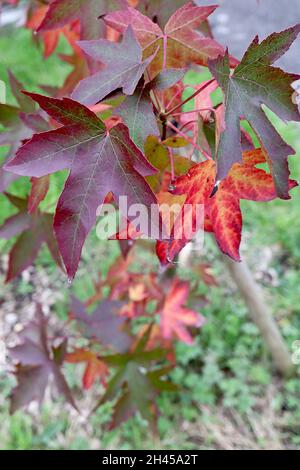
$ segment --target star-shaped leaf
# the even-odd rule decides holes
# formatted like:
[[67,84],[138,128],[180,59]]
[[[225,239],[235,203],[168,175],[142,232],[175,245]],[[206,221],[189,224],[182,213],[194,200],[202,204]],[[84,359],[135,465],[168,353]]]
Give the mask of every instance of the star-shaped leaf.
[[[198,204],[204,204],[205,214],[209,218],[208,231],[213,231],[220,249],[236,261],[240,260],[239,250],[242,231],[242,215],[240,207],[240,199],[256,201],[271,201],[277,197],[275,186],[272,176],[264,170],[256,167],[257,164],[266,163],[265,152],[260,149],[243,152],[243,164],[235,163],[228,175],[219,185],[217,192],[211,197],[214,186],[216,171],[215,161],[210,160],[197,164],[190,170],[188,174],[179,178],[176,182],[176,188],[173,194],[186,194],[185,204],[191,204],[192,208]],[[173,261],[175,257],[190,240],[186,237],[168,242],[157,242],[157,254],[163,264]],[[294,181],[289,179],[289,190],[298,184]],[[194,234],[196,229],[194,218],[192,223]]]
[[151,56],[159,49],[154,59],[149,67],[151,78],[157,75],[157,73],[166,68],[184,68],[192,63],[206,66],[209,58],[215,58],[225,50],[213,39],[196,30],[197,27],[203,23],[216,8],[216,5],[205,7],[196,7],[190,2],[176,11],[171,17],[162,32],[160,27],[149,18],[133,8],[129,8],[114,12],[105,16],[105,22],[110,26],[120,32],[124,32],[129,25],[131,25],[143,49],[144,58]]
[[182,341],[188,344],[193,344],[193,339],[187,329],[187,327],[199,327],[203,325],[204,319],[200,314],[184,306],[187,301],[189,294],[190,286],[188,282],[180,281],[179,279],[175,279],[172,284],[170,289],[166,297],[164,306],[161,315],[160,326],[161,324],[162,334],[165,339],[170,339],[175,336]]
[[110,41],[102,39],[91,41],[81,41],[80,46],[84,52],[93,58],[105,64],[105,68],[93,75],[81,81],[72,95],[73,98],[87,105],[95,104],[113,91],[120,88],[125,94],[132,95],[136,88],[139,81],[145,70],[154,57],[152,56],[143,62],[142,57],[142,50],[140,45],[136,40],[135,35],[130,25],[125,32],[121,43],[114,43]]
[[150,218],[151,206],[156,204],[156,198],[143,177],[155,173],[154,169],[130,139],[127,127],[122,124],[117,125],[108,131],[103,122],[89,109],[77,102],[67,98],[60,100],[35,94],[29,94],[49,115],[64,126],[52,131],[36,135],[19,150],[15,158],[7,164],[7,168],[16,174],[39,177],[67,168],[71,170],[70,174],[58,203],[54,223],[54,228],[59,247],[69,276],[72,280],[76,272],[84,242],[95,222],[97,209],[103,202],[107,194],[112,192],[118,203],[120,196],[127,196],[128,206],[138,203],[143,204],[149,212]]
[[285,121],[293,120],[300,121],[300,117],[297,107],[292,101],[293,90],[290,84],[300,76],[293,74],[287,73],[270,65],[285,53],[296,38],[300,30],[300,24],[281,32],[272,34],[260,43],[257,35],[247,50],[241,62],[231,76],[228,53],[209,62],[209,68],[223,90],[225,102],[225,130],[221,135],[217,152],[218,165],[217,180],[223,179],[228,173],[232,165],[242,159],[240,120],[245,118],[249,123],[258,137],[268,156],[268,161],[273,177],[278,196],[284,199],[288,198],[289,185],[288,180],[289,175],[287,157],[294,153],[293,149],[285,143],[270,122],[262,108],[264,104]]
[[22,343],[9,350],[11,356],[17,363],[16,370],[17,386],[13,389],[11,397],[11,413],[35,400],[41,403],[43,399],[50,375],[54,376],[54,382],[58,390],[73,407],[76,408],[70,390],[64,377],[61,371],[61,358],[63,351],[59,351],[65,346],[62,343],[57,349],[53,346],[49,347],[47,333],[47,322],[42,312],[40,305],[37,305],[35,319],[26,326],[19,336],[22,341]]
[[154,400],[161,391],[173,391],[177,389],[175,385],[164,379],[169,371],[169,367],[157,368],[152,367],[154,362],[166,360],[166,351],[159,348],[147,350],[147,346],[150,339],[151,327],[143,334],[132,351],[126,354],[121,354],[110,356],[103,356],[103,360],[109,365],[117,369],[108,384],[104,395],[96,407],[108,401],[117,400],[114,407],[113,414],[110,424],[110,429],[117,427],[138,412],[149,422],[155,431],[158,410]]

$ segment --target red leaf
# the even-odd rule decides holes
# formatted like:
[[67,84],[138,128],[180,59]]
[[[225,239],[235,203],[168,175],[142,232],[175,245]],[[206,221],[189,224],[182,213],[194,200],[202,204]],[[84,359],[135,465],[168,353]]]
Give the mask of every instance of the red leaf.
[[[270,201],[277,197],[275,186],[271,175],[264,170],[256,168],[255,165],[266,161],[264,152],[260,149],[243,152],[243,163],[234,165],[228,175],[219,185],[215,194],[211,196],[214,184],[216,170],[215,163],[211,160],[195,165],[189,172],[189,174],[181,177],[176,181],[176,188],[173,194],[186,194],[185,204],[204,204],[206,213],[209,218],[211,226],[221,250],[235,260],[240,261],[239,249],[242,229],[242,216],[240,208],[240,199],[244,199],[256,201]],[[162,263],[172,262],[176,256],[191,239],[182,236],[182,239],[169,242],[157,242],[157,254]],[[290,179],[289,190],[298,184]],[[193,219],[193,231],[195,221]]]
[[154,169],[130,139],[127,128],[122,124],[118,124],[109,131],[105,127],[104,123],[89,109],[77,102],[67,98],[60,100],[35,94],[28,94],[54,119],[64,126],[49,132],[36,135],[18,151],[17,156],[6,165],[7,169],[21,175],[40,177],[67,168],[72,169],[57,206],[54,225],[57,240],[68,274],[71,279],[75,276],[84,242],[95,222],[97,209],[103,202],[108,193],[112,191],[117,202],[120,196],[127,196],[128,206],[137,203],[143,204],[151,214],[151,204],[156,205],[156,198],[143,177],[155,173]]
[[178,280],[180,279],[175,279],[167,295],[161,315],[161,320],[160,324],[164,338],[169,339],[175,336],[182,341],[188,344],[193,344],[193,339],[187,329],[187,327],[201,327],[204,322],[204,318],[196,312],[183,306],[187,301],[189,294],[189,283]]
[[136,89],[137,85],[145,70],[153,58],[153,54],[146,61],[142,62],[142,51],[140,46],[136,39],[131,26],[124,32],[122,43],[115,43],[102,39],[94,41],[82,41],[79,43],[82,50],[94,59],[105,64],[105,68],[93,75],[81,81],[72,95],[73,98],[87,105],[91,105],[100,101],[114,90],[121,88],[125,94],[132,95]]
[[31,178],[31,190],[28,203],[28,207],[29,213],[33,213],[38,209],[39,205],[45,198],[47,194],[49,189],[50,181],[49,175],[39,178]]
[[16,370],[17,386],[12,390],[10,412],[12,413],[36,399],[40,404],[43,399],[50,375],[54,375],[55,384],[59,392],[63,394],[66,400],[76,409],[76,406],[73,400],[70,390],[64,377],[61,371],[61,362],[57,355],[57,349],[49,347],[47,335],[47,323],[44,317],[40,306],[37,304],[35,319],[26,326],[19,336],[23,343],[10,349],[10,355],[17,363]]
[[262,108],[262,104],[268,107],[282,119],[286,121],[294,120],[300,122],[300,117],[297,107],[292,101],[293,91],[291,85],[294,80],[299,79],[298,75],[287,73],[280,69],[271,65],[285,53],[297,37],[300,31],[300,24],[279,33],[274,33],[260,43],[257,35],[245,53],[241,62],[231,75],[228,53],[209,62],[210,71],[216,79],[224,92],[225,110],[225,129],[221,134],[217,152],[218,165],[217,180],[224,179],[234,163],[240,163],[242,159],[240,120],[245,118],[249,123],[260,141],[261,145],[267,153],[267,159],[274,181],[278,196],[284,199],[289,199],[289,175],[287,157],[294,153],[293,149],[283,141],[281,137],[272,125]]
[[123,33],[130,24],[142,46],[145,58],[152,56],[159,46],[159,51],[155,57],[149,68],[152,79],[157,73],[166,68],[183,68],[192,63],[206,66],[209,58],[216,58],[219,54],[224,53],[224,48],[214,40],[195,30],[216,9],[216,5],[205,7],[196,7],[190,2],[179,9],[173,14],[162,31],[158,25],[149,18],[133,8],[129,8],[106,15],[105,22],[110,26]]
[[109,370],[107,366],[104,361],[98,359],[97,355],[91,351],[83,349],[78,349],[70,353],[66,354],[64,361],[70,363],[77,364],[75,363],[86,362],[86,368],[83,377],[83,387],[87,390],[91,388],[94,384],[98,377],[104,386],[106,385],[106,380],[109,374]]

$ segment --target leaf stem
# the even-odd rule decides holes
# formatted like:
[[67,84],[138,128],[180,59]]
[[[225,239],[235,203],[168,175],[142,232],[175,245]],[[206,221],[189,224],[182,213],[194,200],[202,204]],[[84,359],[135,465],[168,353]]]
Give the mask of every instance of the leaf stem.
[[185,100],[170,110],[165,113],[166,116],[172,115],[173,113],[179,109],[185,104],[192,100],[194,98],[202,91],[210,85],[215,79],[210,79],[212,80],[207,81],[204,85],[197,90],[189,97]]
[[173,154],[170,148],[168,148],[169,158],[170,158],[171,172],[171,181],[173,182],[175,180],[175,176],[174,159]]
[[206,111],[210,111],[214,113],[215,113],[215,109],[211,107],[206,107],[208,108],[202,108],[189,111],[186,111],[178,113],[173,113],[172,116],[180,116],[186,114],[198,113]]
[[167,121],[167,126],[169,127],[175,132],[186,139],[190,144],[191,145],[207,158],[207,159],[212,160],[212,157],[203,149],[197,144],[190,139],[186,134],[181,131],[169,121]]

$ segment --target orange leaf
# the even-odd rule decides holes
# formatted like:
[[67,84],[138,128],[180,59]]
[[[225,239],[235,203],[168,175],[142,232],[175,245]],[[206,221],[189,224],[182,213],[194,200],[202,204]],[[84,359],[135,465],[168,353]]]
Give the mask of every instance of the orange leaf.
[[[228,175],[220,184],[212,197],[212,191],[216,173],[216,164],[210,160],[196,165],[190,170],[188,175],[178,178],[173,194],[186,194],[185,204],[205,204],[205,227],[208,231],[212,229],[220,249],[236,261],[240,260],[239,250],[242,230],[242,215],[240,207],[240,199],[256,201],[271,201],[277,197],[273,179],[271,175],[264,170],[254,166],[266,161],[263,149],[258,149],[243,152],[243,162],[234,164]],[[157,253],[162,263],[172,262],[181,249],[191,240],[186,237],[169,242],[157,242]],[[298,184],[294,181],[290,180],[290,190]]]
[[45,198],[48,192],[50,183],[50,177],[51,176],[47,175],[39,178],[32,177],[31,180],[31,190],[28,202],[28,211],[30,214],[35,212],[39,206],[39,205]]
[[193,344],[193,339],[187,329],[187,327],[199,327],[203,325],[204,319],[201,315],[192,310],[182,306],[187,301],[189,294],[189,283],[174,278],[170,291],[167,295],[161,315],[161,321],[160,323],[164,339],[170,339],[175,336],[182,341],[188,344]]
[[[184,207],[189,203],[191,210],[180,214],[175,222],[174,233],[175,239],[171,241],[159,241],[157,244],[157,254],[163,265],[173,261],[176,256],[192,238],[191,234],[196,231],[196,222],[195,211],[196,205],[205,205],[214,187],[215,164],[212,160],[208,160],[195,166],[190,169],[187,175],[178,178],[174,186],[173,195],[186,195]],[[175,233],[181,225],[182,229],[179,235]]]
[[83,387],[87,390],[91,388],[95,382],[98,377],[104,386],[106,385],[106,379],[109,373],[109,370],[106,364],[102,361],[98,359],[96,354],[90,351],[82,349],[78,349],[73,352],[66,355],[65,360],[66,362],[76,364],[74,363],[86,362],[86,368],[82,379]]

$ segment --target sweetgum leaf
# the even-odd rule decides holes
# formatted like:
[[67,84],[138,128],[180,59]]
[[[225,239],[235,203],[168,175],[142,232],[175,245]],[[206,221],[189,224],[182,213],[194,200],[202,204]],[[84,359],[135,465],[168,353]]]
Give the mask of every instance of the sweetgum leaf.
[[200,314],[184,306],[187,301],[189,294],[190,286],[188,282],[181,281],[176,278],[173,282],[169,291],[166,297],[164,306],[161,314],[160,327],[161,325],[162,334],[165,339],[170,339],[175,337],[188,344],[193,344],[193,339],[186,327],[199,327],[203,325],[204,319]]
[[164,70],[152,80],[151,85],[152,83],[152,88],[157,89],[155,90],[161,91],[172,87],[177,83],[183,79],[186,72],[186,70],[181,68],[182,69],[176,68],[170,68],[165,70]]
[[[176,11],[171,17],[162,32],[160,27],[149,18],[133,8],[129,8],[114,12],[105,16],[105,22],[110,26],[118,31],[123,33],[129,25],[131,25],[143,49],[144,58],[147,58],[159,49],[154,59],[149,67],[151,78],[153,78],[162,70],[168,68],[184,68],[191,64],[203,65],[207,65],[209,58],[215,58],[224,51],[223,47],[213,39],[196,30],[208,17],[215,10],[217,6],[199,7],[194,6],[193,3],[189,2]],[[238,63],[233,60],[233,64]]]
[[106,391],[104,395],[96,407],[108,401],[116,400],[110,425],[111,429],[115,428],[138,412],[150,423],[155,430],[158,411],[155,403],[155,399],[160,392],[164,390],[173,391],[177,388],[173,384],[163,379],[169,371],[167,367],[153,369],[153,361],[165,360],[167,352],[159,348],[150,350],[147,350],[151,331],[151,326],[140,339],[132,351],[125,354],[118,354],[110,356],[103,356],[103,360],[110,366],[115,367],[116,371],[108,383]]
[[[171,171],[170,156],[167,147],[154,136],[150,135],[147,139],[145,145],[145,154],[149,162],[158,170],[156,174],[146,178],[148,182],[155,193],[164,190],[165,182],[166,178],[170,183],[171,175],[169,179],[166,171]],[[177,154],[173,154],[173,163],[175,176],[180,176],[186,173],[193,164],[190,160]]]
[[42,312],[40,305],[37,305],[35,319],[27,325],[20,335],[22,343],[10,349],[10,355],[17,363],[16,370],[17,386],[12,390],[10,411],[13,413],[20,408],[29,404],[31,401],[36,400],[40,403],[42,402],[50,376],[52,375],[57,389],[74,408],[76,407],[69,388],[65,379],[61,371],[61,361],[56,358],[55,348],[49,347],[47,335],[47,322]]
[[[176,182],[176,188],[173,194],[187,194],[185,203],[194,206],[198,204],[204,204],[205,213],[209,220],[205,229],[209,231],[213,231],[217,242],[222,251],[236,261],[240,261],[239,249],[242,231],[242,215],[240,207],[240,199],[256,201],[271,201],[277,197],[275,186],[272,176],[264,170],[256,167],[257,164],[265,163],[266,159],[264,150],[259,149],[243,152],[243,163],[237,163],[233,165],[226,178],[220,183],[216,192],[212,196],[216,172],[216,166],[214,161],[210,160],[195,165],[188,174],[179,178]],[[163,264],[173,261],[175,257],[191,239],[183,238],[169,242],[157,242],[157,254]],[[298,185],[295,181],[289,179],[289,190]],[[195,222],[193,218],[192,224],[195,231]]]
[[82,41],[79,43],[82,50],[94,59],[105,64],[105,68],[93,75],[81,81],[72,94],[72,98],[88,105],[94,104],[100,101],[114,90],[121,88],[125,94],[132,95],[139,81],[145,70],[154,57],[153,55],[143,62],[142,59],[142,50],[140,45],[137,41],[130,25],[125,32],[121,43],[114,43],[110,41],[102,39],[91,41]]
[[233,164],[242,160],[240,119],[245,119],[249,122],[267,153],[269,166],[273,176],[276,189],[278,196],[284,199],[289,198],[288,192],[289,188],[288,179],[289,175],[287,157],[295,152],[290,146],[285,143],[270,122],[262,108],[264,104],[285,121],[293,120],[300,121],[300,117],[297,107],[292,101],[293,91],[291,85],[299,76],[294,74],[287,73],[270,65],[285,53],[296,38],[300,31],[300,24],[281,32],[272,34],[260,43],[257,35],[250,45],[241,62],[231,76],[228,52],[214,60],[209,62],[209,68],[223,90],[225,101],[225,130],[221,135],[217,151],[218,166],[217,181],[225,178]]
[[28,202],[28,209],[29,213],[33,213],[38,209],[39,205],[45,198],[48,192],[50,184],[50,179],[49,175],[47,175],[40,178],[31,178],[31,189]]
[[70,2],[69,0],[54,0],[51,3],[48,11],[43,21],[39,27],[37,32],[43,32],[55,29],[58,29],[70,22],[79,19],[81,23],[81,39],[98,39],[104,32],[103,25],[99,19],[99,17],[110,11],[120,8],[125,7],[127,4],[126,0],[78,0]]
[[103,122],[89,109],[77,102],[67,98],[60,100],[36,94],[28,94],[54,119],[64,125],[56,130],[36,135],[19,150],[15,158],[6,165],[9,170],[20,175],[40,177],[67,168],[71,171],[57,206],[54,223],[54,228],[60,251],[70,278],[75,276],[84,242],[95,222],[97,209],[104,201],[107,194],[112,192],[117,202],[121,196],[127,196],[128,206],[138,203],[143,204],[149,212],[149,220],[151,205],[156,205],[156,198],[143,177],[155,173],[155,169],[150,164],[129,137],[128,128],[121,123],[107,131]]

